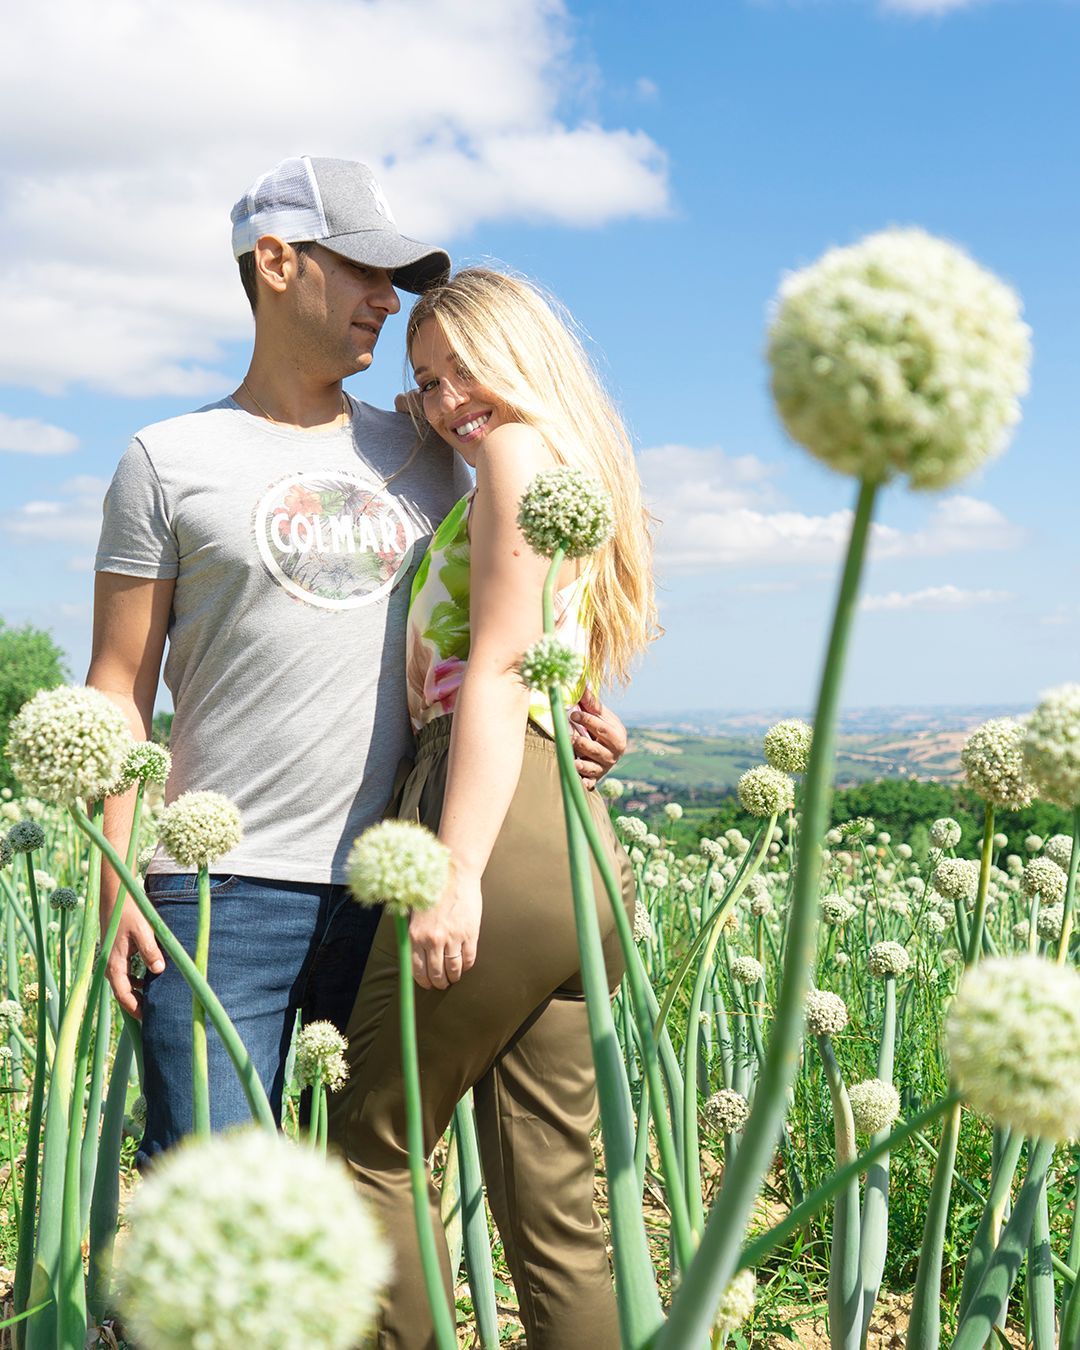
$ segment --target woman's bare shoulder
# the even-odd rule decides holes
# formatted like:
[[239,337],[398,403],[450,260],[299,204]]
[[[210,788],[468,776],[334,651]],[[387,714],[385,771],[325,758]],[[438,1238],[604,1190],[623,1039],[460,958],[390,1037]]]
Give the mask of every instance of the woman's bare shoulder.
[[485,437],[478,450],[476,464],[478,479],[483,478],[493,485],[519,485],[530,480],[534,475],[556,463],[554,456],[544,439],[534,428],[520,423],[508,423],[496,428]]

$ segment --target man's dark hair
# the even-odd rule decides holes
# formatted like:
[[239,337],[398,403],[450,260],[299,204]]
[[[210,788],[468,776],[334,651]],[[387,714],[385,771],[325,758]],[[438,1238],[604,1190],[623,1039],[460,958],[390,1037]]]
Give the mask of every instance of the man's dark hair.
[[[257,286],[254,252],[250,251],[241,255],[238,260],[240,278],[253,314],[256,310],[258,293]],[[298,258],[298,272],[302,275],[306,265],[306,258],[315,241],[300,241],[291,245]]]

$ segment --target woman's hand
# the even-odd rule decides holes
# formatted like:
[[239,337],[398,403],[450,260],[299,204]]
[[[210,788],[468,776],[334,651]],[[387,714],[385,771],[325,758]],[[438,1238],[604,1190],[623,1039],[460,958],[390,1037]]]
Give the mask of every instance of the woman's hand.
[[431,909],[414,912],[410,921],[409,932],[412,945],[413,977],[421,988],[445,989],[458,981],[475,963],[482,910],[482,897],[479,877],[452,866],[450,879],[439,900]]
[[605,707],[591,689],[587,686],[579,702],[579,708],[570,714],[571,731],[576,770],[587,790],[594,790],[601,777],[612,769],[627,749],[627,734],[624,725],[615,713]]

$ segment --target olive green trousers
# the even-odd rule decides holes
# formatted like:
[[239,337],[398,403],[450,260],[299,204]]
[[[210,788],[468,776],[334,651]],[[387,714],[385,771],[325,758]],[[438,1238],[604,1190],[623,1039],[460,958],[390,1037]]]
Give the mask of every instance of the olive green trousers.
[[[472,1087],[488,1200],[503,1241],[530,1350],[619,1350],[617,1315],[602,1225],[593,1203],[594,1159],[590,1137],[597,1115],[594,1073],[580,973],[563,810],[554,742],[529,725],[520,780],[482,881],[484,905],[475,966],[446,991],[415,989],[425,1151],[429,1155],[445,1132],[458,1100]],[[419,1259],[409,1182],[398,994],[398,962],[393,920],[386,914],[377,933],[348,1029],[349,1083],[331,1104],[330,1139],[350,1165],[362,1194],[375,1206],[395,1252],[395,1271],[380,1325],[380,1350],[428,1350],[436,1344]],[[438,828],[445,786],[451,718],[441,717],[421,732],[416,762],[396,802],[396,814]],[[616,989],[624,969],[609,900],[594,868],[594,888],[610,989]],[[597,794],[589,794],[591,808],[623,885],[623,902],[633,917],[633,873]],[[435,1190],[428,1188],[448,1300],[453,1287]]]

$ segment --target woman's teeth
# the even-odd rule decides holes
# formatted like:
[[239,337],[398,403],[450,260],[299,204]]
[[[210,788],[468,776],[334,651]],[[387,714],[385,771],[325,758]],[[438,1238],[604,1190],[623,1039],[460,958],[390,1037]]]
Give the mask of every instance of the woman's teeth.
[[483,425],[489,420],[490,414],[485,414],[455,428],[455,434],[460,438],[465,438]]

